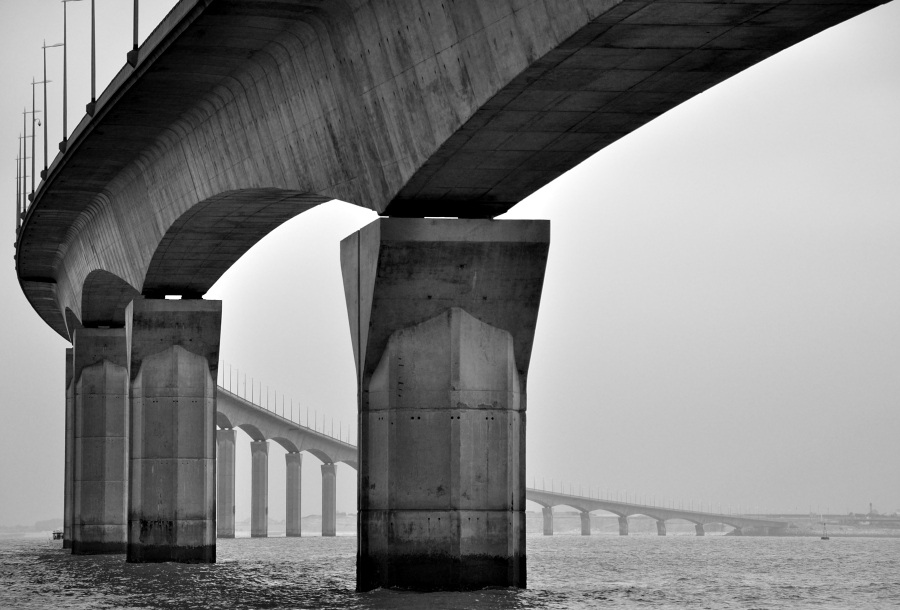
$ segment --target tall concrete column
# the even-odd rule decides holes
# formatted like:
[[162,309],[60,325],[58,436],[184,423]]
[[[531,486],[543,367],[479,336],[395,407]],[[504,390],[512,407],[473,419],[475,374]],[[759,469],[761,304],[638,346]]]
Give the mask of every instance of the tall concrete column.
[[251,453],[251,537],[267,537],[268,533],[268,453],[269,445],[268,441],[254,441],[250,443]]
[[321,466],[322,478],[322,536],[336,536],[336,464],[332,463],[328,463]]
[[129,370],[131,377],[131,430],[130,489],[127,560],[131,562],[177,561],[215,563],[216,520],[215,475],[215,435],[216,385],[222,301],[138,299],[129,304],[126,314],[129,345]]
[[301,537],[301,497],[302,465],[303,453],[285,453],[286,467],[286,537]]
[[64,522],[63,549],[71,549],[72,541],[72,526],[74,513],[73,486],[74,470],[73,466],[74,460],[74,390],[73,379],[74,373],[73,348],[66,348],[65,389],[65,442],[64,446],[65,454],[64,481]]
[[542,507],[542,513],[543,535],[550,536],[554,534],[554,524],[553,507]]
[[623,536],[627,536],[629,534],[627,517],[623,516],[619,516],[618,519],[619,530],[619,534]]
[[705,535],[705,531],[704,526],[703,524],[695,524],[695,529],[697,537],[698,536],[703,536]]
[[667,536],[667,531],[666,524],[664,520],[657,520],[656,523],[658,536]]
[[105,329],[79,328],[74,333],[73,364],[74,402],[73,503],[72,554],[125,553],[127,539],[128,437],[128,379],[126,334],[125,329]]
[[341,242],[341,263],[357,368],[360,417],[357,589],[363,591],[381,587],[460,590],[496,586],[525,587],[525,389],[549,243],[548,221],[449,220],[389,218],[376,221]]
[[591,536],[591,516],[590,512],[580,512],[581,526],[581,535]]
[[235,538],[235,453],[236,431],[232,429],[216,430],[217,505],[216,516],[217,538]]

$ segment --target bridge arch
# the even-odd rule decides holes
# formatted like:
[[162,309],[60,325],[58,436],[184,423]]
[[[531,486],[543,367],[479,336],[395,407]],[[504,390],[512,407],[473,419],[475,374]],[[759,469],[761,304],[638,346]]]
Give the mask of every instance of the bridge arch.
[[115,274],[101,269],[95,269],[86,276],[81,289],[81,323],[88,327],[107,326],[115,328],[125,327],[125,311],[130,302],[141,296],[139,290]]

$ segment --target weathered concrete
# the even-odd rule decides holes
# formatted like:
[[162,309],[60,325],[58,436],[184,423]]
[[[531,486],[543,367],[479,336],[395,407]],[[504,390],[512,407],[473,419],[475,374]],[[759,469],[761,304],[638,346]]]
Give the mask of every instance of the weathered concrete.
[[[122,317],[121,287],[92,285],[100,299],[85,294],[91,272],[104,270],[143,295],[169,288],[176,294],[201,294],[259,238],[285,220],[327,199],[340,198],[392,216],[494,217],[583,160],[684,101],[781,50],[879,4],[880,0],[783,2],[679,2],[620,0],[458,0],[440,3],[403,0],[288,4],[258,0],[181,0],[140,49],[136,66],[126,65],[97,100],[95,113],[75,128],[65,152],[53,162],[26,215],[17,247],[17,272],[24,292],[40,315],[63,336],[71,337],[65,311],[90,326],[100,317]],[[84,311],[84,302],[120,303],[119,311],[104,305],[97,311]]]
[[211,563],[215,561],[215,438],[216,384],[222,303],[218,301],[138,299],[129,304],[127,313],[131,391],[131,471],[127,560],[133,562],[172,561]]
[[656,523],[657,528],[657,532],[659,536],[667,536],[666,522],[662,520],[657,520]]
[[581,526],[581,534],[589,536],[591,535],[591,514],[588,512],[580,512]]
[[302,535],[301,528],[302,520],[301,511],[302,485],[302,453],[285,453],[286,465],[286,537],[298,537]]
[[705,531],[704,526],[703,524],[695,524],[695,529],[697,537],[698,536],[703,536],[705,535]]
[[74,473],[74,386],[73,381],[74,375],[73,348],[66,348],[65,367],[65,440],[64,448],[65,454],[64,481],[64,526],[63,549],[70,549],[72,542],[72,527],[74,516],[73,485]]
[[392,586],[430,590],[525,585],[524,506],[525,386],[549,243],[549,222],[520,221],[380,219],[341,242],[341,259],[359,383],[360,447],[358,590]]
[[330,463],[321,465],[322,479],[322,536],[336,536],[336,464]]
[[236,433],[234,429],[216,430],[217,505],[216,510],[216,525],[218,538],[235,538],[235,453]]
[[549,536],[554,534],[554,526],[553,507],[542,507],[543,527],[543,535]]
[[619,535],[626,536],[629,534],[627,517],[623,516],[619,516],[618,519],[619,531]]
[[250,443],[251,457],[251,537],[268,537],[268,441],[254,441]]
[[72,554],[124,553],[126,549],[127,525],[128,455],[128,377],[126,335],[125,329],[95,329],[81,328],[75,331],[73,371],[74,387],[74,433]]

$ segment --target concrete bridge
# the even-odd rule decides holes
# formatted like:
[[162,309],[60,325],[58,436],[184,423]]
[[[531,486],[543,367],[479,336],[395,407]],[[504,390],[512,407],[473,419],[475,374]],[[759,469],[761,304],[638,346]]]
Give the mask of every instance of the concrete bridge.
[[216,431],[217,497],[217,537],[235,537],[234,513],[235,503],[235,456],[236,428],[240,428],[251,437],[251,537],[265,537],[268,533],[268,454],[269,440],[275,441],[286,450],[286,536],[301,536],[301,480],[302,452],[308,452],[322,461],[322,536],[335,536],[336,500],[336,463],[343,462],[358,470],[357,448],[340,440],[308,428],[261,407],[219,386],[216,407],[216,424],[220,429]]
[[666,521],[676,519],[685,520],[694,523],[697,536],[705,535],[704,526],[708,524],[721,523],[735,528],[735,533],[740,535],[743,528],[752,528],[757,531],[773,533],[788,527],[788,522],[761,518],[662,507],[607,500],[577,495],[572,495],[528,488],[526,492],[526,498],[543,506],[543,530],[545,535],[553,535],[553,507],[563,505],[578,509],[581,513],[581,533],[589,536],[591,532],[590,512],[597,510],[601,510],[618,515],[620,535],[628,535],[628,516],[642,515],[655,519],[657,524],[657,533],[662,536],[666,535]]
[[524,585],[524,419],[527,378],[549,244],[548,222],[490,220],[597,151],[700,92],[810,36],[876,6],[881,0],[648,1],[644,0],[331,0],[182,0],[137,50],[64,143],[17,226],[16,270],[23,293],[46,323],[73,344],[67,366],[67,495],[84,519],[72,525],[72,552],[126,551],[128,561],[215,561],[214,472],[217,369],[222,303],[201,298],[231,265],[279,223],[336,197],[375,210],[383,217],[341,243],[341,261],[357,374],[360,417],[358,589],[386,586],[445,589]]

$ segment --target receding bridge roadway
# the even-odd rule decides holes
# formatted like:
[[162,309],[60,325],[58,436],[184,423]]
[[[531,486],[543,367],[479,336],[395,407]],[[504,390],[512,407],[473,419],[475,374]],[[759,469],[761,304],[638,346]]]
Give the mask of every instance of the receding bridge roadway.
[[[218,386],[216,424],[223,429],[241,428],[257,443],[272,440],[279,443],[288,453],[288,462],[292,459],[289,455],[304,452],[310,452],[327,466],[336,462],[344,462],[357,470],[357,447],[301,425]],[[619,516],[620,534],[628,535],[627,517],[641,515],[656,519],[658,533],[665,536],[667,520],[680,519],[695,523],[697,535],[704,535],[703,525],[717,523],[733,526],[739,534],[745,528],[752,528],[756,531],[773,532],[786,529],[788,522],[769,519],[677,509],[614,501],[526,488],[526,498],[544,507],[544,534],[553,534],[553,507],[563,505],[578,509],[582,514],[582,534],[590,535],[590,512],[602,510]],[[267,498],[259,497],[268,490],[258,484],[252,485],[251,522],[256,534],[263,537],[267,521]],[[222,466],[223,456],[219,455],[219,487],[231,490],[233,500],[220,503],[219,513],[233,507],[234,473],[233,451],[225,454],[233,463]],[[324,499],[327,493],[333,496],[334,490],[329,487],[330,481],[323,481],[323,535],[334,535],[334,513],[336,509],[333,498]],[[287,531],[299,533],[299,495],[293,524],[288,518]],[[230,527],[219,527],[220,535],[234,537],[233,520]],[[288,514],[292,513],[291,498],[288,494]]]

